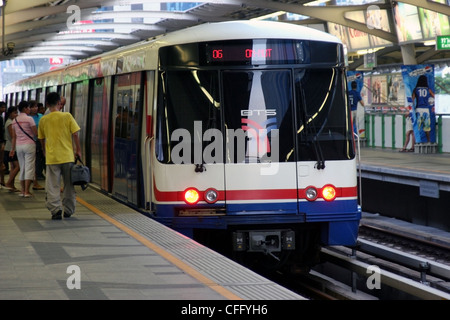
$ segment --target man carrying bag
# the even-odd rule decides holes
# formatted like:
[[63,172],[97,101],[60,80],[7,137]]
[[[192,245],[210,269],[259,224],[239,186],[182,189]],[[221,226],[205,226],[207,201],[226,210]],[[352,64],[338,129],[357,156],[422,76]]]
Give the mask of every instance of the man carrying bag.
[[[76,196],[75,189],[71,179],[71,169],[74,163],[76,157],[81,158],[81,148],[78,133],[80,128],[76,121],[70,113],[66,112],[60,112],[61,108],[61,98],[59,94],[55,92],[50,92],[46,98],[46,103],[50,112],[41,118],[38,129],[38,138],[41,142],[46,162],[46,205],[52,215],[52,220],[60,220],[64,210],[64,217],[68,218],[75,213]],[[63,199],[61,201],[61,176],[64,183],[64,190],[62,194]],[[73,151],[73,141],[75,145],[75,156]]]

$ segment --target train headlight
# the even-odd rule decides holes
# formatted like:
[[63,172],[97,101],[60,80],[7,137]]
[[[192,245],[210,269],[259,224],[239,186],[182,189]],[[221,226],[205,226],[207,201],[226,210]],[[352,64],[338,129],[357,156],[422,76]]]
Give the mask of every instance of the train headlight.
[[314,187],[308,187],[305,192],[306,198],[307,200],[312,201],[316,200],[318,195],[317,189]]
[[327,201],[331,201],[335,199],[336,197],[336,190],[334,186],[330,185],[327,185],[322,188],[322,197]]
[[211,188],[207,190],[206,190],[204,194],[204,197],[206,202],[211,204],[216,202],[218,199],[218,194],[217,190]]
[[191,205],[195,204],[199,201],[200,197],[199,192],[197,189],[193,188],[189,188],[184,191],[184,199],[187,204],[191,204]]

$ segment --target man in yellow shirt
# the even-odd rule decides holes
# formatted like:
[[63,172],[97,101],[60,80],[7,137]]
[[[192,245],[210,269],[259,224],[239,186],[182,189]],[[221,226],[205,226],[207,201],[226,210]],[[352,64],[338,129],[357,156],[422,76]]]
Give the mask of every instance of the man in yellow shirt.
[[[64,210],[64,217],[68,218],[75,212],[76,196],[75,189],[71,182],[71,168],[75,160],[76,155],[81,158],[81,148],[78,133],[80,128],[73,116],[68,112],[61,112],[62,105],[60,95],[55,92],[51,92],[46,97],[46,102],[49,112],[41,118],[38,129],[38,138],[41,142],[46,162],[46,205],[52,215],[52,219],[57,220],[62,219],[62,213]],[[64,183],[63,199],[61,201],[61,176]],[[75,144],[75,156],[73,142]]]

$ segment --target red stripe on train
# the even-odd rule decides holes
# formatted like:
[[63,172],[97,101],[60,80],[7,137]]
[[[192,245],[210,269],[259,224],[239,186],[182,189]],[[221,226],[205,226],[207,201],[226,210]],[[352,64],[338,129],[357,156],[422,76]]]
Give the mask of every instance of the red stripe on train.
[[[218,201],[224,201],[226,196],[226,200],[274,200],[276,199],[287,200],[306,199],[305,193],[306,189],[261,189],[259,190],[240,190],[218,191]],[[159,191],[155,183],[154,186],[155,200],[163,202],[167,202],[184,201],[183,191]],[[344,187],[336,188],[336,198],[343,197],[357,197],[357,186],[353,187]],[[203,191],[200,190],[200,196],[203,201]],[[322,188],[318,188],[319,195]]]

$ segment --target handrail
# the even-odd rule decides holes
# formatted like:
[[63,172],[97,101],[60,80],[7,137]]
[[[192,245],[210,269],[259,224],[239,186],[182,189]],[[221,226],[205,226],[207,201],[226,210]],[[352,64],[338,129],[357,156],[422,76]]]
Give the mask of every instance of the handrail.
[[[145,189],[148,190],[147,194],[143,195],[145,196],[145,205],[147,209],[148,210],[152,210],[151,206],[147,207],[152,201],[152,182],[151,165],[147,165],[146,167],[149,168],[150,172],[145,172],[145,178],[144,176],[146,187]],[[151,143],[154,138],[154,136],[147,136],[145,139],[144,145],[145,153],[145,159],[147,164],[151,164]]]
[[358,164],[359,176],[359,195],[360,205],[362,208],[362,186],[361,167],[361,157],[360,152],[361,148],[360,143],[360,137],[357,133],[353,132],[354,136],[356,137],[357,143]]

